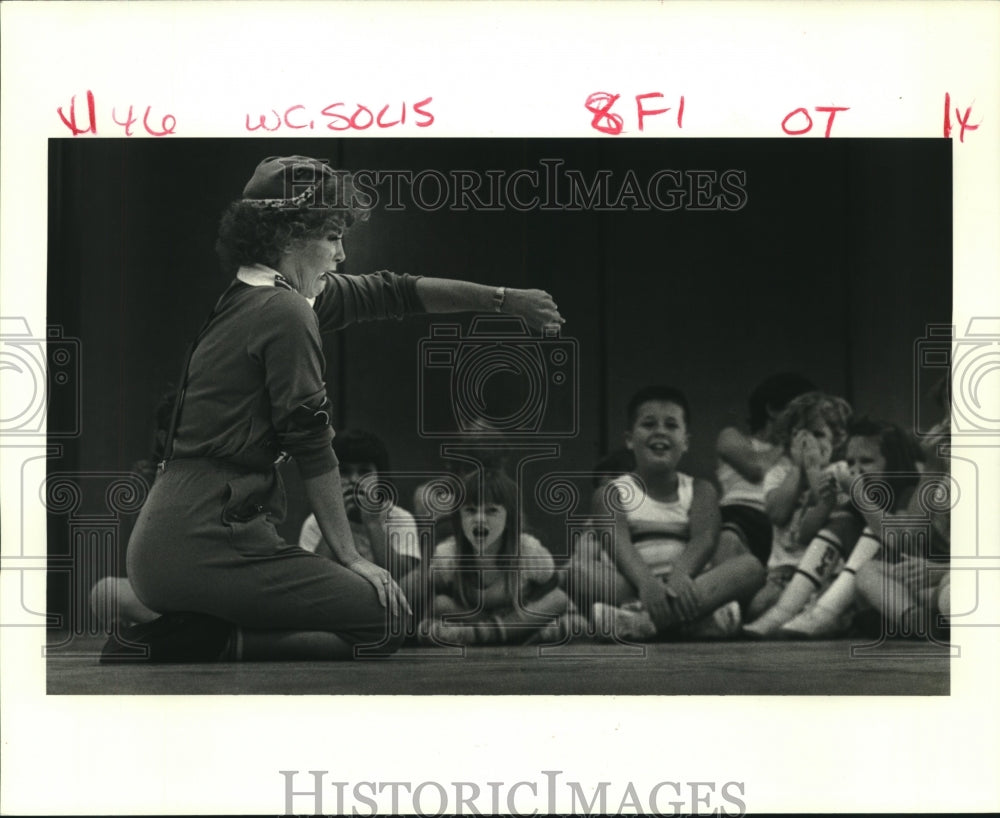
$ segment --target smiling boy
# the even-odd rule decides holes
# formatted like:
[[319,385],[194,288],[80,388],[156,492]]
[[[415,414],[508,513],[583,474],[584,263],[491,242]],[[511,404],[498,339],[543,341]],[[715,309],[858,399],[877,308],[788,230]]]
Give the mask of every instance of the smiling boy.
[[683,392],[668,386],[647,386],[629,400],[625,444],[635,457],[635,471],[613,481],[604,496],[604,512],[615,519],[613,578],[600,566],[581,559],[574,566],[576,588],[594,600],[593,616],[599,634],[639,640],[669,634],[694,636],[729,635],[738,627],[738,607],[727,604],[751,595],[764,581],[763,567],[742,544],[733,542],[723,554],[717,546],[720,523],[717,494],[710,482],[679,471],[679,463],[689,446],[689,407]]

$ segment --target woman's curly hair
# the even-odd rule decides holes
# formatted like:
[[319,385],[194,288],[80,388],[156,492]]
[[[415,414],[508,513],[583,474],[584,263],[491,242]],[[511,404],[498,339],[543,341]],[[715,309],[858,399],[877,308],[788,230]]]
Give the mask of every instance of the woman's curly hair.
[[234,273],[239,266],[261,264],[273,267],[277,264],[283,251],[292,240],[328,233],[343,235],[354,223],[367,220],[369,211],[358,204],[351,174],[339,173],[325,177],[322,191],[317,191],[314,202],[291,206],[263,206],[243,200],[237,200],[230,204],[222,214],[215,248],[224,271],[228,274]]

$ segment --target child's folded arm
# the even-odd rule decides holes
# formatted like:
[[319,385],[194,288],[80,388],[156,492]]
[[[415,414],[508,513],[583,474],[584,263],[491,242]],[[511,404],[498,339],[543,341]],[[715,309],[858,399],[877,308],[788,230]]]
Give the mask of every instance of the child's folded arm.
[[734,427],[726,427],[720,433],[717,439],[716,450],[718,457],[737,471],[742,477],[753,483],[761,483],[768,469],[773,463],[773,455],[769,452],[759,452],[754,449],[748,437]]
[[691,504],[689,512],[690,536],[687,546],[674,563],[672,571],[667,580],[667,590],[682,620],[689,621],[697,616],[701,601],[693,581],[713,555],[717,545],[721,523],[717,492],[709,482],[695,478]]
[[817,502],[809,506],[802,516],[796,540],[799,545],[807,546],[827,522],[835,505],[835,498],[821,497]]
[[717,545],[721,522],[716,489],[707,481],[696,477],[693,483],[693,494],[689,512],[690,530],[690,538],[684,551],[675,561],[674,570],[680,570],[691,577],[698,575],[712,556]]
[[765,479],[765,510],[772,523],[778,526],[783,526],[787,524],[798,503],[802,488],[802,475],[800,467],[788,462],[778,464],[770,469]]
[[608,506],[608,499],[606,495],[601,498],[601,513],[613,516],[615,522],[613,548],[614,562],[619,571],[632,585],[636,590],[640,600],[645,604],[650,615],[657,624],[669,622],[671,617],[665,587],[642,558],[632,541],[628,527],[626,513]]

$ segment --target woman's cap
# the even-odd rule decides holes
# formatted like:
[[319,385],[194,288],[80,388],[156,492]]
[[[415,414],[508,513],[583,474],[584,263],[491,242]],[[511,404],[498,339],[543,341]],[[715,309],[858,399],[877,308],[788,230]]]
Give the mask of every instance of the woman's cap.
[[323,183],[335,179],[336,174],[329,166],[327,161],[297,155],[284,157],[269,157],[260,162],[243,191],[243,198],[245,202],[266,207],[297,207],[314,202],[316,191],[323,189]]

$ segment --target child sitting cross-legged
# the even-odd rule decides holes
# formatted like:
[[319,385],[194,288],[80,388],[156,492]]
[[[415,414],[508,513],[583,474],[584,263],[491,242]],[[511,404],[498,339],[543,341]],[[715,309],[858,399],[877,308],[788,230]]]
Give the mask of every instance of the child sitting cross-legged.
[[740,625],[738,601],[749,597],[765,580],[761,563],[735,537],[726,549],[718,549],[719,513],[716,491],[710,483],[679,471],[679,461],[688,448],[689,404],[681,391],[670,386],[651,386],[637,392],[628,403],[625,443],[635,458],[635,470],[611,482],[604,494],[604,514],[614,517],[612,572],[602,558],[578,553],[571,563],[571,581],[581,599],[594,600],[592,611],[595,627],[600,637],[641,641],[663,636],[702,638],[734,635]]
[[469,474],[463,481],[464,499],[451,520],[454,534],[439,543],[430,562],[431,581],[434,592],[428,620],[419,629],[429,644],[476,645],[566,641],[572,633],[581,633],[587,624],[577,616],[565,593],[557,587],[554,562],[550,553],[535,537],[523,532],[518,511],[518,495],[516,482],[497,470]]

